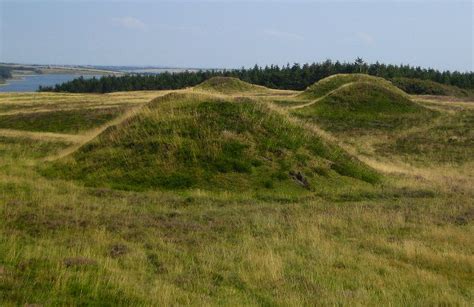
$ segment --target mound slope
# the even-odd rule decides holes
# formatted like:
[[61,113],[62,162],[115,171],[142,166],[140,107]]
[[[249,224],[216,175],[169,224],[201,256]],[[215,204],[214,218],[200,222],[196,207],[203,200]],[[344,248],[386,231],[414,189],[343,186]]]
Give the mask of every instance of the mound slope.
[[448,96],[465,97],[474,96],[474,93],[458,87],[443,84],[429,80],[425,80],[410,78],[394,78],[392,80],[393,84],[402,90],[410,94],[421,95],[435,95]]
[[349,184],[364,181],[372,183],[378,181],[378,175],[365,165],[351,158],[337,147],[325,143],[301,128],[291,124],[284,117],[273,113],[263,105],[244,99],[221,99],[207,95],[187,94],[170,94],[154,100],[127,121],[106,130],[95,139],[67,157],[47,164],[41,171],[47,176],[79,180],[90,186],[135,190],[199,188],[213,190],[228,190],[241,191],[245,190],[274,189],[280,191],[303,191],[321,188],[330,184],[341,185],[343,181]]
[[242,92],[247,92],[251,91],[253,92],[266,91],[270,89],[264,87],[248,83],[236,78],[230,77],[213,77],[196,86],[195,88],[201,90],[205,91],[218,93],[223,94],[230,94]]
[[320,98],[338,89],[343,86],[356,82],[366,82],[376,84],[380,86],[389,89],[402,95],[404,94],[401,90],[394,86],[388,81],[382,78],[368,75],[364,74],[336,74],[323,79],[315,83],[307,88],[304,92],[299,95],[299,97],[309,99],[315,99]]
[[301,117],[309,118],[321,124],[326,128],[333,131],[349,131],[353,129],[363,129],[367,130],[380,129],[392,129],[417,124],[428,118],[432,117],[435,113],[411,101],[407,95],[405,95],[398,90],[393,90],[392,86],[386,86],[378,82],[371,82],[360,81],[348,83],[334,90],[317,102],[309,106],[293,111],[293,113]]

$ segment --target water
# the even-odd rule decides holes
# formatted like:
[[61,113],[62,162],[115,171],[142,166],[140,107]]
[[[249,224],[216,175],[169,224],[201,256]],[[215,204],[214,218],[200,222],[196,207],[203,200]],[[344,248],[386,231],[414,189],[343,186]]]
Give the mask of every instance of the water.
[[[74,74],[45,74],[41,75],[37,75],[25,76],[20,80],[7,80],[7,85],[0,85],[0,92],[33,92],[38,90],[39,86],[53,86],[57,84],[69,81],[74,79],[80,77],[80,75]],[[94,77],[94,75],[84,75],[83,78],[88,79]],[[95,78],[99,78],[102,76],[96,75]]]

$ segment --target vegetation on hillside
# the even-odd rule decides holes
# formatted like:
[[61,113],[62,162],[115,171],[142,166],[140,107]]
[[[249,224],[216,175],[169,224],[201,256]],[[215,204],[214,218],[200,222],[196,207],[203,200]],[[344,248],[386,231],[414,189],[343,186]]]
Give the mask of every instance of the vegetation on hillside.
[[280,67],[276,65],[262,67],[256,66],[250,69],[222,70],[206,70],[195,72],[167,73],[156,75],[128,75],[119,77],[113,76],[105,76],[99,79],[88,79],[80,78],[52,87],[41,87],[39,91],[71,92],[80,93],[103,93],[119,91],[144,90],[171,90],[194,86],[199,84],[210,78],[219,76],[234,77],[246,82],[276,89],[303,90],[314,83],[322,79],[335,74],[362,73],[389,79],[400,77],[415,78],[434,81],[467,89],[474,89],[474,72],[463,73],[446,71],[442,72],[432,69],[425,69],[404,65],[388,65],[377,63],[368,65],[359,59],[352,63],[346,63],[327,61],[320,63],[306,64],[302,65],[297,64]]
[[287,122],[282,116],[275,114],[253,100],[239,99],[233,100],[216,98],[208,95],[186,94],[169,94],[152,102],[122,124],[110,128],[70,156],[49,165],[43,172],[49,176],[79,180],[90,186],[137,190],[198,188],[213,190],[275,190],[282,191],[299,189],[302,193],[306,190],[320,191],[337,178],[342,182],[341,175],[373,183],[379,181],[379,177],[374,171],[353,159],[339,149],[323,142],[303,129]]
[[441,95],[446,96],[465,97],[474,96],[474,90],[462,89],[456,86],[449,85],[443,84],[429,80],[425,80],[405,78],[400,77],[398,78],[394,78],[391,80],[393,84],[401,89],[407,93],[411,94],[420,95]]
[[448,117],[444,117],[435,125],[428,126],[428,128],[411,131],[405,134],[392,137],[389,142],[375,146],[377,154],[388,156],[398,156],[406,160],[419,164],[426,164],[427,160],[433,162],[454,165],[462,165],[469,162],[474,161],[474,109],[468,109]]
[[[358,130],[372,131],[377,130],[391,130],[412,125],[435,116],[435,112],[418,105],[412,101],[398,89],[391,85],[378,82],[357,81],[349,83],[329,92],[328,96],[322,96],[322,99],[305,107],[297,109],[293,113],[303,118],[307,118],[323,126],[324,128],[334,132],[349,133],[353,133]],[[330,78],[325,82],[317,83],[314,87],[309,89],[306,95],[316,94],[316,96],[326,93],[326,89],[332,89],[332,86],[325,87],[328,85],[337,85],[346,78]]]
[[211,92],[223,94],[229,94],[247,92],[265,91],[267,88],[251,84],[232,77],[213,77],[196,86],[195,89]]
[[400,94],[404,94],[400,91],[388,81],[382,78],[378,77],[371,76],[366,74],[337,74],[323,79],[310,86],[303,92],[298,96],[303,98],[312,99],[320,98],[338,89],[342,86],[350,83],[359,82],[366,82],[379,85],[388,89],[394,92],[399,92]]

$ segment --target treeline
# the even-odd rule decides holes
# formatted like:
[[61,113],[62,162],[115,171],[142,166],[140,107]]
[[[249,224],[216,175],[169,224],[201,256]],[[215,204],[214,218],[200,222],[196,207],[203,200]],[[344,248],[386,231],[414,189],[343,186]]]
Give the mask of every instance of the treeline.
[[156,90],[177,89],[196,85],[214,76],[224,76],[235,77],[247,82],[277,89],[302,90],[317,81],[331,75],[341,73],[364,73],[389,79],[404,77],[428,80],[467,89],[474,89],[474,72],[465,73],[445,71],[441,72],[437,70],[405,65],[387,65],[378,63],[372,64],[365,63],[362,59],[358,58],[354,63],[333,62],[329,60],[321,63],[288,65],[281,67],[275,65],[262,67],[256,66],[250,69],[224,70],[206,70],[195,72],[165,73],[154,75],[146,75],[104,76],[99,79],[95,78],[89,79],[80,78],[52,87],[40,87],[39,91],[73,92],[80,93],[102,93],[118,91],[143,90]]
[[11,73],[11,69],[7,67],[0,66],[0,79],[7,79],[12,77]]

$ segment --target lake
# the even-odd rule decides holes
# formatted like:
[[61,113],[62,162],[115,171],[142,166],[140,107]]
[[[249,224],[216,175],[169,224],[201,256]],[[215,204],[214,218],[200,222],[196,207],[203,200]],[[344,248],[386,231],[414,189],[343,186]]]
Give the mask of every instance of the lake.
[[[82,76],[77,74],[43,74],[41,75],[37,75],[25,76],[21,79],[15,80],[10,79],[6,81],[7,84],[0,85],[0,92],[33,92],[37,90],[39,86],[53,86],[56,84],[66,82]],[[83,75],[84,78],[87,79],[94,77],[94,75]],[[100,75],[95,75],[96,78],[100,78]]]

